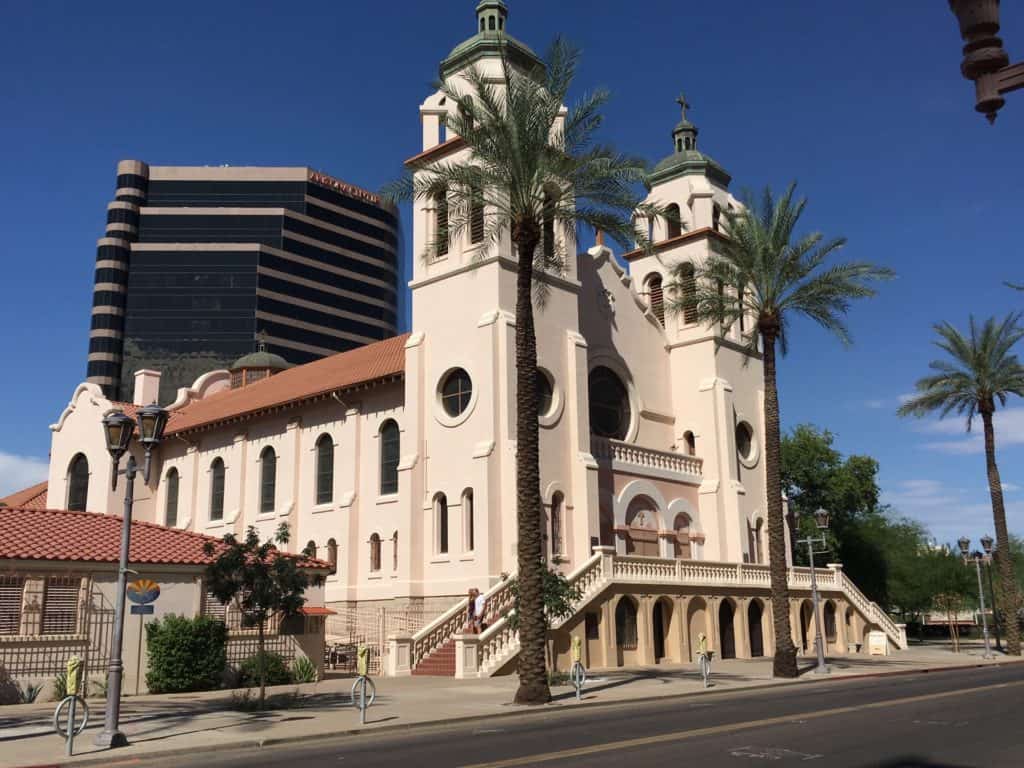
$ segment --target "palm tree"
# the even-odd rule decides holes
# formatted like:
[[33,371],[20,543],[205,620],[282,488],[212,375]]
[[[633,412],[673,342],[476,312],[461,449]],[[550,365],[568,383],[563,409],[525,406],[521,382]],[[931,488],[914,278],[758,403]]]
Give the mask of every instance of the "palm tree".
[[851,339],[843,320],[853,299],[874,296],[870,282],[890,277],[892,271],[866,263],[849,263],[823,268],[825,261],[846,243],[844,238],[825,240],[819,232],[795,238],[794,232],[806,205],[806,199],[794,200],[795,184],[791,184],[779,200],[767,188],[759,202],[749,198],[742,209],[725,212],[725,238],[713,241],[713,253],[696,271],[696,289],[686,263],[674,268],[667,305],[675,313],[695,310],[699,319],[729,328],[743,317],[755,319],[745,340],[748,353],[763,357],[767,508],[773,621],[776,640],[773,672],[776,677],[797,677],[796,651],[790,630],[783,506],[780,473],[780,415],[776,377],[776,344],[784,356],[788,347],[788,321],[798,315],[810,318],[848,344]]
[[1021,640],[1017,616],[1019,597],[1014,575],[1000,476],[995,456],[995,437],[993,419],[997,405],[1004,408],[1009,395],[1024,396],[1024,367],[1011,349],[1024,335],[1020,313],[1011,313],[1003,319],[989,318],[979,327],[972,316],[969,322],[969,337],[964,336],[946,321],[933,327],[940,338],[934,343],[951,358],[932,361],[928,366],[934,373],[917,381],[915,396],[899,408],[899,415],[921,417],[937,411],[942,418],[953,412],[966,418],[966,430],[970,431],[975,417],[980,415],[983,424],[987,474],[997,542],[1000,594],[999,601],[1009,654],[1021,655]]
[[465,72],[464,91],[452,80],[437,85],[451,103],[460,106],[446,117],[447,126],[460,137],[468,151],[449,161],[424,160],[413,164],[408,175],[384,190],[393,199],[442,199],[448,208],[447,226],[441,226],[421,257],[446,252],[449,241],[474,227],[485,243],[477,254],[494,254],[508,234],[517,260],[516,317],[517,493],[520,677],[515,703],[540,704],[550,700],[545,661],[546,627],[542,597],[543,573],[538,431],[537,360],[533,300],[542,306],[548,287],[546,275],[563,273],[566,253],[575,249],[575,229],[581,223],[603,232],[625,248],[639,238],[631,222],[631,214],[657,215],[664,212],[656,206],[640,205],[635,189],[646,173],[645,162],[593,142],[608,94],[601,89],[588,95],[566,113],[564,105],[576,70],[579,54],[565,42],[556,39],[542,65],[527,70],[514,68],[502,55],[503,81],[499,83],[475,66]]

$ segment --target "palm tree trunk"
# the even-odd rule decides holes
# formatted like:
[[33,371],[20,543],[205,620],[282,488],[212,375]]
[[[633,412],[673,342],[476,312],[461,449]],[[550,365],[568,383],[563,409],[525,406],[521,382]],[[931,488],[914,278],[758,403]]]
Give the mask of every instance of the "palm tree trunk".
[[797,678],[796,648],[793,643],[790,622],[785,533],[780,472],[780,414],[777,389],[775,355],[775,334],[763,333],[763,368],[765,399],[765,457],[767,498],[766,502],[769,536],[769,550],[770,580],[775,641],[775,652],[773,662],[773,676],[784,678]]
[[984,438],[988,481],[993,513],[997,550],[1000,555],[997,559],[999,571],[999,608],[1007,642],[1007,652],[1012,655],[1021,655],[1021,640],[1017,614],[1019,605],[1018,592],[1014,575],[1002,490],[1001,480],[995,457],[995,442],[992,412],[985,408],[981,413],[984,426]]
[[538,422],[538,406],[536,394],[536,378],[537,358],[532,299],[533,254],[538,241],[517,241],[518,259],[516,317],[517,432],[516,463],[519,593],[519,631],[520,649],[518,667],[520,682],[513,701],[518,704],[547,704],[551,699],[546,670],[546,628],[542,596],[543,566],[541,548],[541,513]]

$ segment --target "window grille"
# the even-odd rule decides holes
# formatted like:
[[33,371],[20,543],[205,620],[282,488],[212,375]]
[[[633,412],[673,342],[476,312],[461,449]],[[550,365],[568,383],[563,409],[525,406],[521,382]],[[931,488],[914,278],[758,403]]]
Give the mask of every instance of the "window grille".
[[23,599],[24,579],[17,576],[0,576],[0,635],[16,635],[20,633],[21,612]]
[[79,596],[81,581],[81,577],[48,577],[46,581],[42,617],[41,634],[73,634],[77,631],[79,604]]

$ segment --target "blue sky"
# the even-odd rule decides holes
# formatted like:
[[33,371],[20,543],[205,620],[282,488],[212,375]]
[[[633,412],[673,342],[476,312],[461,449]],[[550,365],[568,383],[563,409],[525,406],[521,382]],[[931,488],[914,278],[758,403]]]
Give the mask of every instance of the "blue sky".
[[[799,323],[780,375],[784,424],[813,422],[835,431],[841,451],[870,453],[880,459],[886,499],[948,541],[963,532],[975,538],[992,528],[979,440],[964,435],[962,421],[914,423],[897,419],[894,410],[933,356],[930,323],[1023,308],[1024,297],[1001,286],[1004,279],[1024,280],[1019,241],[1024,200],[1024,94],[1011,94],[995,128],[972,111],[972,86],[959,76],[959,37],[947,3],[875,0],[846,4],[805,1],[712,3],[510,0],[509,32],[541,51],[559,32],[583,48],[580,89],[602,85],[613,91],[603,136],[620,148],[656,160],[671,151],[669,132],[679,116],[673,99],[684,89],[701,132],[699,145],[732,172],[735,191],[796,181],[809,199],[806,226],[850,238],[844,256],[888,264],[900,274],[876,299],[857,305],[849,318],[856,345],[847,351],[814,327]],[[49,429],[84,373],[96,238],[101,236],[117,160],[131,157],[157,164],[306,164],[374,190],[397,174],[420,140],[417,110],[446,52],[474,32],[473,2],[205,2],[5,3],[0,31],[0,146],[4,320],[0,334],[6,365],[0,380],[0,494],[38,479],[49,447]],[[1024,534],[1024,403],[1017,401],[996,423],[1012,530]],[[1024,58],[1024,7],[1003,4],[1003,35],[1013,60]]]

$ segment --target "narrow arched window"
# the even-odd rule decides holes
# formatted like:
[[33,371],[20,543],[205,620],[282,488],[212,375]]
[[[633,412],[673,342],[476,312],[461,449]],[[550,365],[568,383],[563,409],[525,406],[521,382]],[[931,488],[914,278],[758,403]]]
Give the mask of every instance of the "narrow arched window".
[[317,558],[317,546],[314,540],[310,540],[307,544],[302,551],[302,554],[309,558]]
[[88,498],[89,472],[88,461],[84,454],[77,454],[72,460],[68,467],[67,482],[68,491],[67,498],[67,509],[73,511],[86,511]]
[[550,534],[551,548],[552,555],[556,555],[563,554],[563,529],[564,497],[562,493],[557,492],[553,495],[551,505],[550,524],[551,530]]
[[327,504],[332,502],[333,498],[334,472],[334,442],[330,435],[324,434],[316,441],[316,504]]
[[260,495],[259,510],[261,514],[271,513],[275,510],[276,487],[276,454],[272,448],[268,447],[261,452],[260,459]]
[[467,552],[475,550],[475,531],[474,508],[474,497],[472,489],[466,489],[463,494],[462,504],[463,508],[465,541],[464,548]]
[[745,291],[742,285],[738,289],[738,305],[740,309],[740,314],[738,320],[739,324],[739,328],[741,335],[745,333],[746,328],[744,302],[745,304]]
[[172,468],[166,473],[165,484],[165,524],[169,527],[177,527],[178,509],[179,483],[179,474],[177,468]]
[[435,524],[436,550],[438,554],[448,554],[448,505],[446,497],[443,493],[437,496],[435,500]]
[[337,573],[338,555],[338,546],[336,541],[334,538],[330,538],[327,543],[327,551],[328,561],[331,567],[329,575],[333,575]]
[[398,555],[399,539],[398,532],[394,531],[392,538],[393,551],[392,564],[392,571],[398,571]]
[[371,572],[377,572],[381,570],[381,538],[376,532],[370,536],[370,568]]
[[680,287],[683,303],[683,315],[684,323],[688,324],[697,323],[697,317],[696,279],[694,265],[687,263],[681,266],[679,271],[680,277]]
[[715,204],[712,211],[712,229],[716,232],[720,230],[721,214],[721,207]]
[[554,259],[555,255],[555,216],[558,199],[557,191],[550,189],[545,189],[544,193],[542,215],[542,245],[544,258],[549,265]]
[[219,521],[223,519],[224,513],[225,481],[225,466],[222,459],[217,458],[212,462],[210,470],[211,480],[210,503],[210,510],[209,519],[212,521]]
[[384,495],[398,493],[398,468],[400,452],[400,435],[397,423],[392,420],[388,420],[381,426],[380,433],[380,493]]
[[438,256],[443,256],[449,254],[449,207],[446,190],[437,194],[436,203],[436,234],[435,243]]
[[637,609],[633,601],[628,597],[621,597],[616,607],[615,615],[616,625],[616,643],[619,648],[625,650],[635,650],[638,644],[637,621]]
[[484,238],[485,223],[484,214],[484,201],[482,193],[479,188],[475,187],[471,190],[470,209],[470,227],[471,243],[476,244],[483,242]]
[[673,203],[667,206],[666,211],[667,237],[669,239],[681,236],[682,232],[680,208],[678,204]]
[[649,306],[660,324],[664,326],[664,304],[662,279],[661,275],[655,273],[647,278],[647,290],[649,301]]
[[687,454],[691,456],[696,456],[696,439],[694,433],[691,431],[686,431],[683,436],[685,446]]

